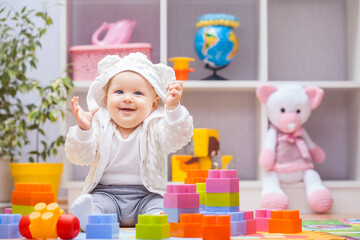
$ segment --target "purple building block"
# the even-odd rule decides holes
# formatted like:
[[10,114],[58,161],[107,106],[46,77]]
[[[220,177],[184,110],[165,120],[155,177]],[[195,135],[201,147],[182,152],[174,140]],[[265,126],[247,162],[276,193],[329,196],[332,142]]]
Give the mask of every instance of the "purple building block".
[[19,231],[19,222],[21,218],[21,214],[0,214],[0,239],[7,239],[22,238]]

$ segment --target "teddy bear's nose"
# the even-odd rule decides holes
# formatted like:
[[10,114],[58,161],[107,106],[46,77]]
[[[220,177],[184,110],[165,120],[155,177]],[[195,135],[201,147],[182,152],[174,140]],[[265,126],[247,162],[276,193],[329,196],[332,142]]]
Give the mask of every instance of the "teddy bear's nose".
[[295,130],[296,126],[296,124],[294,123],[289,123],[287,127],[288,127],[289,131],[291,131]]

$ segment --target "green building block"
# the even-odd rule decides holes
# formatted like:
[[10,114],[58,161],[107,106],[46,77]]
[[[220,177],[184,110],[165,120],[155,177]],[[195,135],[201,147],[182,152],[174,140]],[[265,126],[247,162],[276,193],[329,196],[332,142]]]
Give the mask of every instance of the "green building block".
[[12,205],[12,213],[15,214],[21,214],[22,216],[27,215],[33,212],[34,210],[34,206],[17,205]]
[[196,183],[196,190],[198,194],[199,192],[200,200],[200,205],[206,205],[206,183]]
[[239,192],[235,192],[233,193],[206,193],[206,206],[217,207],[230,207],[239,206]]
[[135,225],[136,229],[136,239],[165,239],[170,238],[170,225],[167,220],[167,215],[138,215],[138,224]]

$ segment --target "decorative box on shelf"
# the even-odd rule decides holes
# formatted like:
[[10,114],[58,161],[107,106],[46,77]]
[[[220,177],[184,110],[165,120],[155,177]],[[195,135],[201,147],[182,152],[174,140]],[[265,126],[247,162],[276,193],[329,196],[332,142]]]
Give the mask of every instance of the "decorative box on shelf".
[[121,57],[125,56],[133,52],[141,52],[147,56],[151,61],[151,56],[152,48],[151,44],[147,43],[126,43],[128,44],[110,45],[99,46],[97,45],[84,45],[74,46],[69,49],[72,54],[73,66],[73,79],[76,81],[90,81],[94,80],[98,75],[97,64],[101,59],[107,55],[118,55]]

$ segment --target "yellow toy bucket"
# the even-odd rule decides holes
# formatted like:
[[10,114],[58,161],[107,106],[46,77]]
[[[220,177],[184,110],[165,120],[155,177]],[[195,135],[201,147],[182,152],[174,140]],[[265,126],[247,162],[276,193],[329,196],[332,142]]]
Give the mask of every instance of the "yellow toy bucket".
[[48,183],[52,184],[53,188],[53,192],[55,193],[55,201],[57,198],[59,187],[60,179],[63,169],[63,163],[10,163],[10,169],[15,183]]

